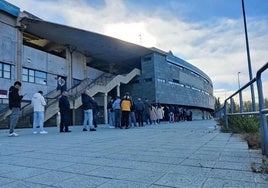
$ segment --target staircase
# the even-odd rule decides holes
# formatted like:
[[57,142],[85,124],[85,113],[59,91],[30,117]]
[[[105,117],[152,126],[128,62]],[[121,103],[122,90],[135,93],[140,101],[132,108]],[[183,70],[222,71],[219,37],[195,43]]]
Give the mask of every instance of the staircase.
[[83,89],[83,91],[77,94],[75,98],[74,106],[71,106],[75,109],[79,108],[82,104],[81,97],[81,95],[84,90],[87,89],[89,90],[90,96],[93,96],[97,94],[98,93],[107,93],[117,86],[118,84],[122,83],[126,84],[134,78],[135,76],[140,75],[140,70],[135,68],[132,71],[125,75],[109,76],[105,75],[95,82],[91,84],[87,87]]
[[[122,83],[126,84],[134,78],[135,76],[140,75],[140,70],[135,68],[132,71],[125,75],[116,75],[118,76],[109,73],[105,73],[101,75],[101,76],[94,80],[88,79],[83,80],[78,86],[72,88],[68,91],[70,95],[70,105],[72,109],[76,109],[80,107],[82,105],[81,96],[85,89],[87,89],[90,91],[90,95],[93,96],[97,94],[98,93],[107,93],[110,91],[119,84]],[[52,101],[50,101],[45,112],[45,121],[51,118],[52,117],[59,111],[58,106],[58,100],[59,96]]]
[[[123,75],[114,75],[109,73],[105,73],[100,76],[94,80],[87,78],[78,85],[72,88],[68,91],[70,95],[70,105],[72,109],[77,109],[82,105],[81,96],[85,89],[89,89],[91,97],[99,93],[107,93],[119,84],[122,83],[126,84],[134,78],[135,76],[140,75],[140,70],[135,68],[127,74]],[[58,100],[61,95],[59,91],[55,90],[50,93],[44,96],[46,98],[47,104],[45,112],[45,122],[51,118],[59,112],[58,104]],[[28,103],[22,103],[22,107],[21,114],[19,121],[18,127],[32,127],[32,118],[33,110],[32,106]],[[8,128],[8,117],[5,121],[1,120],[1,124],[5,124],[4,128]],[[0,113],[0,118],[4,117],[4,113]],[[8,109],[6,106],[6,112]]]

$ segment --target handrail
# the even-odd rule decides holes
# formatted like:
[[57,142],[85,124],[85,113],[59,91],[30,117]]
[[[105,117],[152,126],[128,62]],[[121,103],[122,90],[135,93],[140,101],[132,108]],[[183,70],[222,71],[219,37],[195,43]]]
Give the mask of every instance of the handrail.
[[[256,77],[251,80],[246,84],[234,93],[227,98],[225,99],[224,104],[224,108],[223,106],[224,112],[225,124],[227,129],[229,128],[228,125],[228,116],[247,115],[259,115],[261,121],[260,125],[261,131],[261,138],[262,154],[268,156],[268,134],[267,121],[266,114],[268,114],[268,109],[265,108],[264,101],[262,86],[261,76],[264,71],[268,69],[268,62],[258,70],[256,74]],[[257,87],[259,100],[259,111],[246,112],[234,113],[227,113],[227,104],[228,100],[232,99],[233,97],[241,92],[249,86],[250,86],[256,82],[257,83]]]

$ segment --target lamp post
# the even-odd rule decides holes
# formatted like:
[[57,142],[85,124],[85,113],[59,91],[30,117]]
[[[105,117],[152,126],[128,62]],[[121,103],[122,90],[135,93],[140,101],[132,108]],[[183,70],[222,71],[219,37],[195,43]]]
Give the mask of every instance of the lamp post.
[[[239,91],[239,95],[240,107],[240,113],[244,112],[243,111],[243,102],[242,95],[242,91]],[[239,72],[237,73],[238,79],[238,86],[240,90],[240,77],[239,76],[241,72]]]
[[[242,0],[242,4],[243,18],[244,23],[245,35],[246,45],[247,55],[248,65],[249,77],[251,81],[252,79],[252,74],[251,61],[249,47],[248,39],[247,28],[246,20],[245,11],[244,4],[244,0]],[[250,89],[251,87],[251,91],[252,105],[252,111],[256,111],[255,101],[254,88],[253,84],[251,84]]]

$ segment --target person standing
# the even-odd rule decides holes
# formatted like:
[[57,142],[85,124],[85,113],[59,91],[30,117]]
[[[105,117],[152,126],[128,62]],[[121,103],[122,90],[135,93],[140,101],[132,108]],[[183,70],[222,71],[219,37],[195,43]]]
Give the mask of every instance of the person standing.
[[158,103],[156,108],[157,114],[157,123],[160,124],[160,122],[164,117],[164,111],[162,106]]
[[31,104],[33,107],[34,112],[33,117],[33,133],[35,134],[37,133],[36,129],[38,123],[40,127],[40,134],[47,134],[43,127],[44,123],[44,112],[46,104],[46,102],[43,96],[43,92],[42,91],[38,91],[38,92],[34,94],[32,100],[31,99]]
[[[132,96],[130,96],[131,105],[129,117],[129,126],[132,127],[137,127],[136,120],[136,113],[135,104],[133,100]],[[133,122],[133,126],[132,124]]]
[[157,123],[156,124],[157,117],[157,113],[155,105],[152,104],[151,107],[150,115],[152,123],[152,124],[156,125]]
[[131,102],[129,96],[129,95],[130,94],[126,93],[121,102],[121,106],[122,116],[121,126],[125,126],[125,129],[128,129],[129,127],[129,117],[131,106]]
[[169,123],[174,123],[174,113],[175,111],[173,106],[171,104],[168,109],[169,111]]
[[115,128],[115,117],[114,113],[113,106],[114,99],[111,97],[107,105],[107,108],[109,116],[109,128]]
[[146,124],[149,125],[150,124],[151,126],[152,122],[150,116],[151,104],[150,104],[148,99],[145,99],[145,103],[144,101],[145,106],[144,115]]
[[82,94],[81,98],[82,96],[82,105],[84,112],[83,130],[83,131],[87,131],[87,125],[89,125],[89,130],[92,131],[96,131],[96,129],[94,129],[93,124],[93,110],[94,106],[92,97],[89,94],[89,90],[86,89]]
[[97,102],[94,97],[92,97],[93,101],[93,122],[94,128],[95,128],[99,127],[97,125],[97,121],[99,113],[99,107]]
[[19,93],[20,88],[21,90],[21,82],[17,81],[13,83],[15,84],[9,88],[9,92],[8,96],[9,102],[9,109],[11,110],[10,121],[10,126],[9,135],[7,135],[11,137],[16,136],[18,136],[18,134],[14,132],[14,130],[18,122],[20,109],[21,107],[21,102],[22,98],[27,94],[21,95]]
[[139,127],[142,126],[143,126],[143,118],[145,107],[145,106],[142,100],[140,99],[142,98],[138,98],[138,102],[136,104],[136,108],[138,123]]
[[117,97],[112,106],[114,111],[115,119],[115,128],[122,128],[121,125],[121,108],[120,103],[121,105],[121,100],[120,96],[117,96]]
[[59,100],[59,106],[61,118],[59,119],[61,119],[60,126],[60,132],[72,132],[69,130],[70,118],[70,104],[68,98],[68,92],[63,90],[62,95]]

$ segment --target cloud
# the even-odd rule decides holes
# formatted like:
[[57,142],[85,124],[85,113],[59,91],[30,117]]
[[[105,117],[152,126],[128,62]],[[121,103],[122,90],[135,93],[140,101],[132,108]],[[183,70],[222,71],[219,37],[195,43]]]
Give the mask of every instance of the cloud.
[[[159,7],[153,11],[138,10],[134,11],[129,9],[123,0],[105,0],[103,6],[95,6],[84,0],[73,1],[69,0],[46,1],[28,0],[11,0],[14,4],[46,20],[63,24],[111,36],[134,43],[143,45],[149,47],[153,46],[165,51],[171,51],[177,56],[186,60],[190,63],[198,67],[210,76],[214,83],[215,95],[219,95],[219,90],[224,87],[229,87],[224,90],[233,91],[237,90],[237,72],[241,72],[240,76],[241,86],[249,81],[246,48],[243,22],[242,18],[235,19],[227,18],[213,18],[213,20],[208,19],[202,22],[186,22],[180,17]],[[247,18],[251,59],[253,74],[255,78],[256,71],[268,61],[267,53],[268,49],[268,28],[267,19],[263,18]]]

